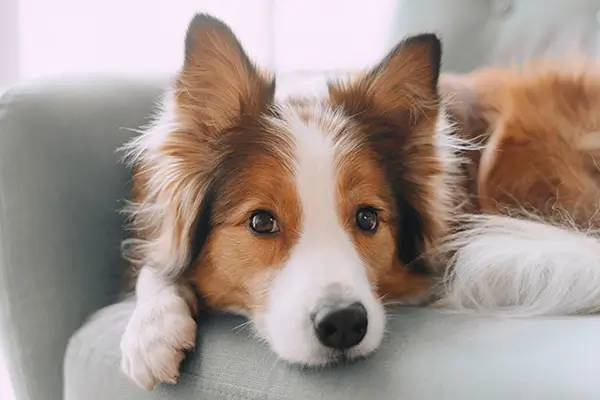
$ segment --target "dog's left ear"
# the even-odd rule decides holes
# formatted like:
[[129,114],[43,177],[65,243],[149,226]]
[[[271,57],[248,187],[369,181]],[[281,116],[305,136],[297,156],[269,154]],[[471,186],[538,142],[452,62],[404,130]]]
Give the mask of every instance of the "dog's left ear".
[[415,119],[427,114],[436,113],[438,100],[438,81],[440,73],[442,51],[441,42],[435,34],[422,34],[407,38],[396,45],[379,64],[354,80],[349,82],[329,82],[329,89],[330,96],[333,102],[344,106],[348,112],[362,113],[369,110],[383,117],[398,121],[406,116],[407,112],[414,114],[409,122],[416,123]]
[[365,140],[376,155],[386,173],[396,199],[398,216],[397,237],[397,254],[402,263],[419,270],[420,255],[446,232],[446,223],[449,219],[448,202],[441,181],[445,172],[436,140],[440,110],[438,86],[441,65],[442,47],[439,38],[434,34],[422,34],[404,39],[377,65],[354,81],[346,82],[330,82],[329,87],[330,100],[334,106],[340,107],[351,117],[356,119],[364,129]]

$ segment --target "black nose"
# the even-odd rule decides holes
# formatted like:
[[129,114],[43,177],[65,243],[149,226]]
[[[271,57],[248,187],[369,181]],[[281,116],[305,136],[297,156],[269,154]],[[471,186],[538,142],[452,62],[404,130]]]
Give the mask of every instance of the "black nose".
[[313,322],[317,337],[321,344],[327,347],[339,350],[344,350],[358,345],[366,335],[368,323],[367,311],[361,303],[356,303],[324,308],[316,313]]

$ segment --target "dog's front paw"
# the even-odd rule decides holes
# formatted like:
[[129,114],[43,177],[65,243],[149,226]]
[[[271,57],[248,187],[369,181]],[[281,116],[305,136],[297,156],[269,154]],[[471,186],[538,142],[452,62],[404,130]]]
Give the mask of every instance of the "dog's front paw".
[[120,346],[122,355],[121,366],[123,372],[139,386],[148,390],[152,389],[160,382],[176,383],[179,373],[179,366],[184,357],[186,351],[194,348],[196,333],[196,323],[193,319],[189,305],[182,297],[178,296],[159,296],[149,301],[138,303],[122,337]]

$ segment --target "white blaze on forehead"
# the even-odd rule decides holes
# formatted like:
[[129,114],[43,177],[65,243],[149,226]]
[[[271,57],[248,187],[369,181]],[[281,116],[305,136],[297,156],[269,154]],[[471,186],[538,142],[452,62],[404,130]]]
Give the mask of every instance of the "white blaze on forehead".
[[282,119],[287,133],[291,135],[294,147],[294,159],[296,187],[302,209],[302,233],[303,237],[310,235],[311,241],[321,238],[330,240],[336,235],[348,236],[342,229],[337,205],[336,192],[338,184],[338,163],[347,150],[343,142],[336,142],[335,139],[348,123],[347,119],[343,114],[320,103],[301,107],[289,106],[282,108]]
[[[324,289],[329,285],[334,284],[349,288],[368,285],[364,266],[349,234],[344,228],[339,209],[339,200],[336,196],[339,184],[338,171],[341,161],[350,148],[347,141],[335,141],[342,131],[348,128],[349,120],[339,111],[333,110],[321,103],[316,103],[300,109],[293,107],[284,110],[283,116],[289,132],[293,137],[295,148],[295,177],[297,190],[302,210],[301,236],[290,257],[288,269],[298,264],[298,273],[304,274],[310,270],[314,274],[311,279],[302,278],[313,288],[319,287]],[[323,297],[328,293],[315,293],[315,296]]]
[[[331,133],[323,132],[317,121],[303,121],[296,113],[286,116],[291,119],[288,122],[295,140],[296,182],[303,210],[304,226],[308,224],[315,228],[318,227],[322,228],[312,233],[324,235],[332,232],[326,232],[322,229],[330,230],[338,226],[335,195],[336,179],[335,159],[336,153]],[[340,121],[332,121],[339,124],[344,122],[340,118]]]

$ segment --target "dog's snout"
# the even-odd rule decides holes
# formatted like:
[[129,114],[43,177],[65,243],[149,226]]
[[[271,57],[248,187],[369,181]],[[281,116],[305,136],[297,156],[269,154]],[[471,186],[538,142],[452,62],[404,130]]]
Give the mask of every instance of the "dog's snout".
[[368,325],[368,318],[366,310],[362,303],[356,302],[349,305],[346,304],[324,307],[314,314],[313,323],[317,338],[322,345],[338,350],[345,350],[353,347],[357,345],[362,341],[366,334]]

